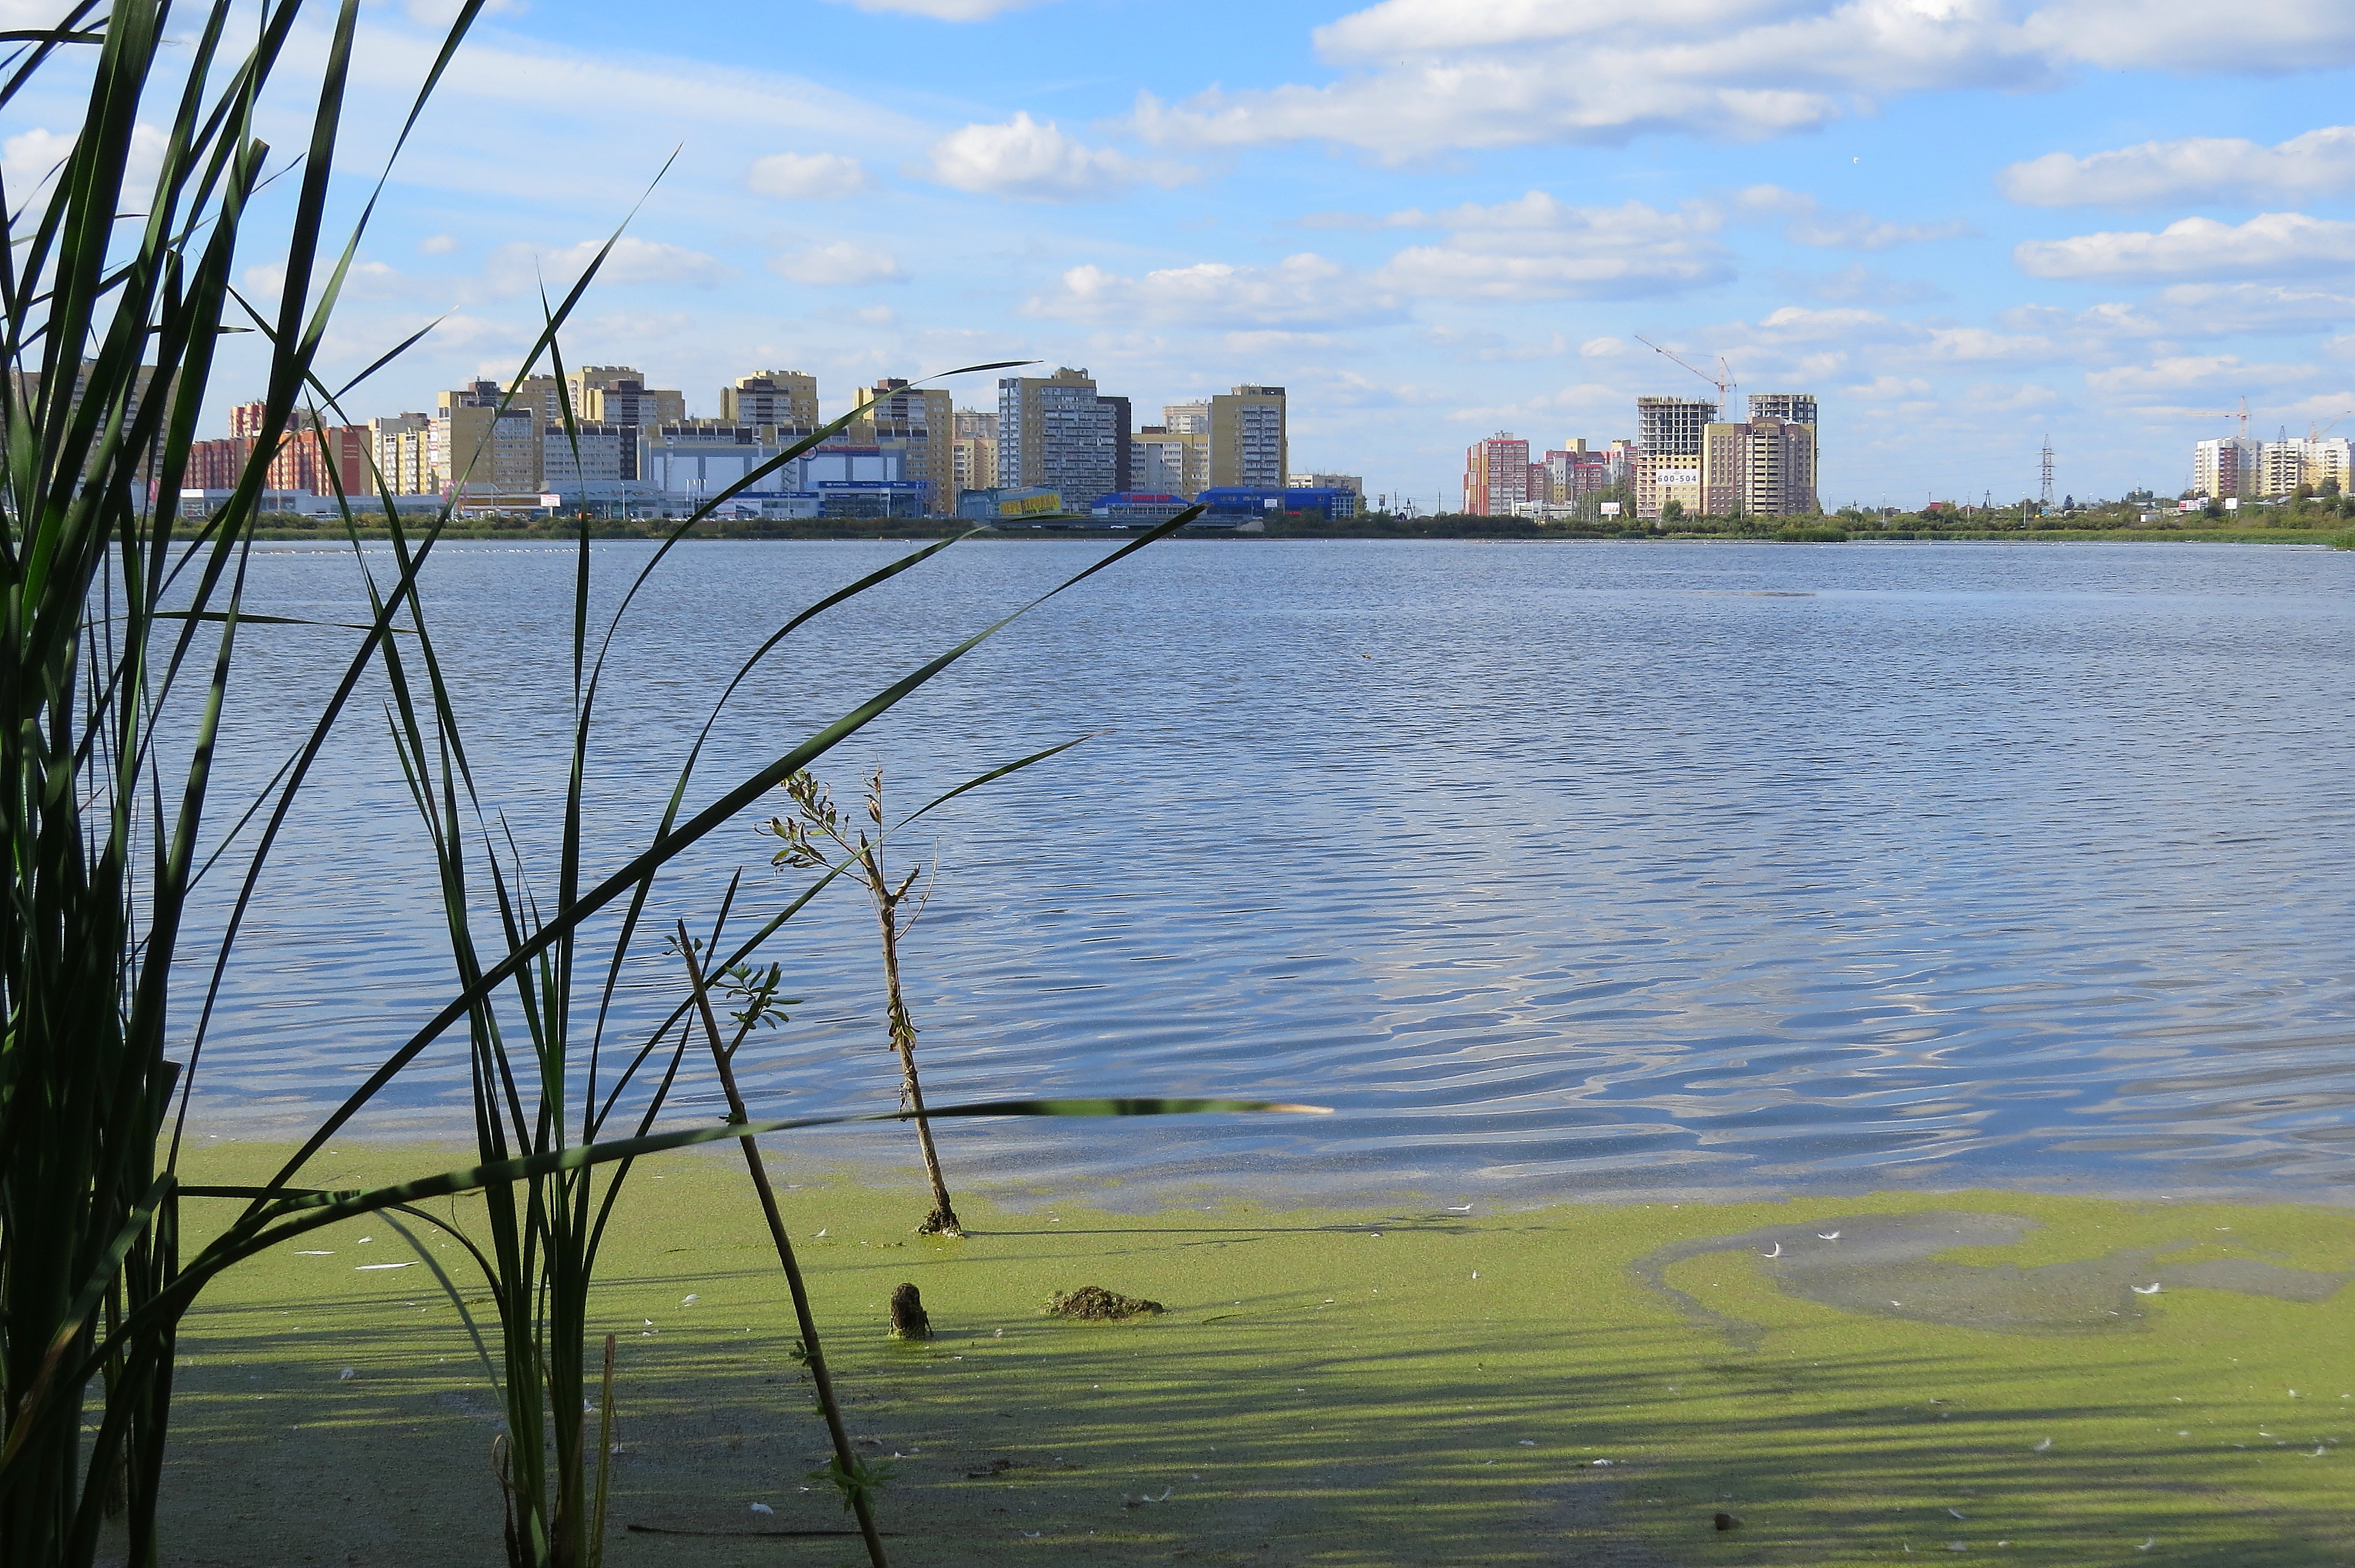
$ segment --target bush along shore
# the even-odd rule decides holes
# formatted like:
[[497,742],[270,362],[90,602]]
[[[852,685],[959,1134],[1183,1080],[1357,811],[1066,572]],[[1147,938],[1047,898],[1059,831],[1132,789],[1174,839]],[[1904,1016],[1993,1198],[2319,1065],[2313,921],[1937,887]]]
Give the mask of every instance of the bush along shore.
[[[2285,1568],[2340,1560],[2355,1484],[2355,1214],[2338,1209],[1967,1192],[1508,1209],[1448,1193],[1353,1212],[1282,1210],[1197,1195],[1145,1214],[964,1183],[962,1241],[914,1234],[928,1192],[920,1171],[839,1174],[788,1158],[774,1167],[852,1440],[871,1473],[880,1533],[900,1568],[1207,1563],[1397,1568],[1403,1564],[1850,1567],[1966,1552],[2056,1568]],[[165,1519],[175,1563],[498,1565],[498,1492],[485,1461],[506,1413],[462,1306],[487,1338],[488,1288],[456,1237],[482,1234],[483,1201],[465,1196],[331,1227],[225,1277],[185,1323]],[[675,1153],[647,1160],[621,1201],[586,1331],[616,1345],[612,1382],[589,1393],[610,1455],[608,1561],[711,1568],[854,1560],[859,1546],[826,1469],[830,1448],[743,1167],[727,1157]],[[361,1188],[459,1153],[337,1142],[314,1160],[317,1180]],[[252,1181],[288,1151],[201,1139],[186,1161],[192,1180]]]

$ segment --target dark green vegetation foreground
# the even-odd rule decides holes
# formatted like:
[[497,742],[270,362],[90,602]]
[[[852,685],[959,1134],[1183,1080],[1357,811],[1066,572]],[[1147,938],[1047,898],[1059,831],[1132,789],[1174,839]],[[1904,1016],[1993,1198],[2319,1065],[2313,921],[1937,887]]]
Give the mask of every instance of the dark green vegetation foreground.
[[[1214,1205],[1133,1216],[1053,1202],[1011,1210],[961,1197],[967,1241],[915,1237],[922,1189],[880,1192],[836,1180],[784,1192],[854,1435],[891,1469],[879,1505],[897,1563],[1772,1564],[1813,1568],[1968,1553],[2073,1568],[2148,1563],[2266,1568],[2355,1561],[2355,1216],[2337,1210],[2100,1201],[1990,1192],[1453,1213],[1444,1199],[1351,1215]],[[488,1452],[501,1408],[451,1307],[399,1234],[369,1219],[232,1271],[188,1319],[164,1505],[167,1563],[496,1564],[501,1556]],[[847,1519],[818,1469],[827,1444],[790,1351],[793,1322],[739,1163],[676,1154],[647,1164],[626,1195],[589,1328],[620,1335],[612,1562],[623,1564],[838,1563],[859,1557],[856,1539],[633,1533],[841,1529]],[[1130,1324],[1063,1323],[1040,1313],[1047,1296],[1092,1284],[1166,1303],[1165,1316]],[[422,1151],[351,1146],[322,1158],[320,1178],[357,1182],[436,1162]],[[251,1179],[283,1150],[213,1143],[189,1160],[192,1178]],[[912,1344],[885,1337],[886,1298],[900,1282],[919,1284],[937,1337]],[[459,1249],[410,1223],[473,1299]]]

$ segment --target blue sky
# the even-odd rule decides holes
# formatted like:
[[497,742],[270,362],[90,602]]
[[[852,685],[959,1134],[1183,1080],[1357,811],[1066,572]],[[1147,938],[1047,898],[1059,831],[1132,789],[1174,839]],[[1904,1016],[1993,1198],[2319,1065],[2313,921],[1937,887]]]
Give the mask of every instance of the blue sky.
[[[1467,442],[1501,429],[1545,444],[1633,435],[1633,397],[1707,388],[1636,341],[1638,333],[1705,363],[1723,354],[1745,390],[1812,390],[1822,399],[1826,503],[2020,496],[2050,432],[2062,490],[2085,495],[2188,483],[2190,445],[2246,396],[2255,432],[2327,423],[2355,406],[2355,5],[2321,0],[1384,0],[1382,4],[946,0],[647,7],[539,0],[498,10],[477,31],[398,171],[328,355],[353,370],[431,318],[448,316],[426,344],[354,397],[355,416],[430,407],[436,387],[511,370],[536,325],[536,276],[562,281],[678,152],[565,343],[569,360],[634,364],[708,413],[730,376],[770,367],[814,371],[832,409],[861,381],[1006,357],[1085,366],[1144,410],[1252,381],[1290,387],[1294,466],[1364,473],[1370,490],[1453,503]],[[379,151],[430,57],[444,0],[366,8],[351,170]],[[44,160],[69,105],[32,96],[0,122],[11,181]],[[278,146],[302,143],[291,94],[272,124]],[[988,377],[965,378],[959,402],[989,404]],[[274,273],[257,249],[248,281],[267,293]],[[15,26],[51,7],[0,0]]]

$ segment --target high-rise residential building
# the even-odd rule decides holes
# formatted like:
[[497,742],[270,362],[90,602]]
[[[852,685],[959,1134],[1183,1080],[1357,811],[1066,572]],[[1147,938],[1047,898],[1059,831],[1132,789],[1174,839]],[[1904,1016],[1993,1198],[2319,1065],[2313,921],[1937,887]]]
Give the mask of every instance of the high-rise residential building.
[[1206,404],[1199,429],[1176,430],[1165,426],[1145,425],[1131,439],[1131,486],[1135,492],[1177,494],[1190,497],[1210,486],[1210,438]]
[[[1706,426],[1701,457],[1699,511],[1711,516],[1776,516],[1810,514],[1816,512],[1815,425],[1758,413],[1745,423],[1713,422]],[[1812,407],[1812,398],[1790,400]]]
[[1510,516],[1517,505],[1529,500],[1530,467],[1528,440],[1501,431],[1467,448],[1463,490],[1463,512],[1476,516]]
[[1543,492],[1529,497],[1560,506],[1578,507],[1624,480],[1623,467],[1614,461],[1613,451],[1590,450],[1584,439],[1572,438],[1561,448],[1547,451],[1539,465],[1543,473]]
[[545,490],[569,496],[596,493],[602,487],[610,492],[638,473],[641,430],[634,426],[576,419],[570,430],[560,425],[541,429],[541,484]]
[[1751,472],[1745,482],[1743,511],[1758,515],[1809,515],[1820,511],[1817,488],[1818,405],[1815,395],[1790,392],[1751,394],[1747,397],[1749,422],[1753,433],[1747,450]]
[[2211,499],[2253,498],[2260,494],[2262,440],[2246,437],[2220,439],[2198,443],[2194,450],[2193,493]]
[[1050,377],[1003,377],[998,383],[998,488],[1041,487],[1057,492],[1070,508],[1084,508],[1100,496],[1114,493],[1123,464],[1115,447],[1119,408],[1097,395],[1096,384],[1084,368],[1060,367]]
[[901,451],[903,479],[924,484],[924,511],[932,515],[953,515],[958,489],[954,475],[954,414],[951,394],[945,390],[915,388],[904,378],[886,378],[854,392],[858,417],[847,432],[852,443]]
[[514,404],[496,382],[479,380],[465,387],[443,391],[430,429],[431,466],[452,493],[461,496],[511,495],[538,493],[540,487],[542,450],[538,409]]
[[432,417],[420,411],[370,419],[368,427],[376,462],[388,487],[397,495],[439,494],[442,489],[441,477],[432,466]]
[[2217,501],[2232,497],[2276,499],[2293,497],[2302,486],[2315,492],[2333,483],[2342,494],[2355,487],[2355,440],[2316,435],[2264,441],[2251,438],[2220,439],[2195,444],[2192,491]]
[[1713,421],[1704,426],[1700,468],[1699,505],[1691,509],[1703,515],[1733,516],[1745,512],[1750,425],[1745,423]]
[[1753,421],[1770,417],[1787,422],[1813,427],[1817,425],[1817,402],[1814,395],[1796,393],[1761,393],[1747,395],[1748,417]]
[[952,444],[952,479],[957,493],[995,488],[996,481],[997,417],[994,411],[958,409],[953,414],[954,433]]
[[1125,396],[1100,396],[1100,400],[1111,408],[1114,461],[1114,491],[1125,494],[1134,491],[1133,413],[1131,400]]
[[817,383],[814,375],[794,371],[769,370],[738,378],[732,386],[720,389],[720,419],[732,424],[755,426],[769,425],[813,429],[820,424]]
[[1281,490],[1285,488],[1288,462],[1285,390],[1282,387],[1239,386],[1210,399],[1211,485]]
[[[311,425],[306,414],[298,408],[269,460],[263,482],[266,488],[322,495],[343,494],[365,497],[376,491],[368,465],[374,444],[368,426]],[[267,404],[257,399],[231,407],[229,417],[231,449],[208,441],[202,454],[192,453],[191,469],[201,468],[207,480],[230,475],[223,484],[199,484],[196,478],[183,475],[187,488],[234,488],[242,474],[245,455],[250,453],[266,420]]]
[[2355,467],[2355,444],[2346,438],[2310,438],[2305,442],[2304,483],[2318,491],[2327,484],[2334,483],[2342,494],[2350,488],[2350,467]]
[[1637,515],[1658,519],[1668,502],[1677,502],[1684,513],[1701,511],[1701,462],[1706,428],[1716,420],[1718,405],[1702,400],[1666,397],[1639,397],[1637,402],[1638,425],[1635,480]]
[[2259,453],[2257,493],[2264,498],[2291,496],[2306,481],[2307,457],[2305,441],[2301,440],[2284,440],[2262,443]]
[[[1817,486],[1817,428],[1814,423],[1754,413],[1745,428],[1742,512],[1753,516],[1810,515],[1819,511]],[[1814,400],[1806,399],[1811,413]]]
[[241,482],[256,443],[250,436],[191,441],[181,482],[184,489],[226,491],[235,489]]
[[1162,429],[1171,434],[1209,434],[1211,428],[1211,405],[1207,400],[1164,405]]
[[682,390],[647,388],[642,372],[629,366],[581,366],[567,375],[575,417],[599,422],[635,426],[643,430],[664,424],[683,422],[687,418]]

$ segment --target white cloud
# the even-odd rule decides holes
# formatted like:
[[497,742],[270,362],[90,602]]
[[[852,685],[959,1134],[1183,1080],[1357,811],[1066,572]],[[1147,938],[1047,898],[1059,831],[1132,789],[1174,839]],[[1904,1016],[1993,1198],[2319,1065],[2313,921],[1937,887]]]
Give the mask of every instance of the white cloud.
[[2135,207],[2213,199],[2242,206],[2328,196],[2355,189],[2355,126],[2332,126],[2313,131],[2270,147],[2240,138],[2203,138],[2147,143],[2078,158],[2060,152],[2008,166],[1998,178],[2004,194],[2015,202],[2041,207],[2099,206]]
[[1191,328],[1296,329],[1369,324],[1399,316],[1397,298],[1369,281],[1322,256],[1304,251],[1266,269],[1211,263],[1147,272],[1142,279],[1122,276],[1092,265],[1069,269],[1055,293],[1029,302],[1027,313],[1075,320]]
[[[55,174],[73,151],[76,136],[37,127],[0,141],[0,172],[5,172],[11,200],[20,204],[37,194],[45,195]],[[142,122],[134,125],[122,187],[127,211],[143,211],[153,195],[168,140],[163,129]],[[55,22],[51,16],[42,26]]]
[[2317,371],[2313,366],[2281,364],[2249,364],[2232,355],[2164,356],[2141,365],[2126,365],[2087,373],[2085,379],[2090,390],[2127,398],[2163,397],[2192,391],[2209,392],[2220,396],[2253,386],[2279,387],[2286,383],[2312,381]]
[[748,187],[756,194],[787,199],[828,199],[848,196],[865,188],[868,182],[866,167],[858,159],[842,154],[779,153],[759,158],[752,164],[745,180]]
[[770,270],[791,280],[814,286],[839,286],[903,281],[904,275],[895,256],[887,251],[866,249],[846,241],[835,241],[774,256],[768,263]]
[[1778,270],[1774,276],[1781,286],[1828,302],[1874,305],[1892,305],[1916,302],[1943,297],[1939,287],[1922,281],[1898,279],[1859,262],[1828,274],[1808,274]]
[[2057,240],[2023,242],[2014,249],[2015,260],[2030,275],[2050,279],[2142,280],[2218,278],[2243,280],[2253,277],[2293,275],[2344,267],[2355,261],[2355,223],[2318,218],[2296,213],[2268,213],[2235,226],[2203,217],[2187,217],[2158,232],[2136,231],[2103,232]]
[[[614,241],[591,288],[607,285],[656,284],[714,287],[738,277],[737,270],[707,254],[674,244],[625,236]],[[591,239],[559,249],[543,251],[521,242],[501,246],[491,257],[485,274],[494,288],[514,292],[538,288],[543,279],[551,291],[569,287],[595,259],[604,241]]]
[[1570,298],[1633,298],[1680,291],[1725,281],[1733,275],[1728,253],[1715,237],[1722,220],[1707,207],[1669,212],[1632,200],[1615,207],[1572,207],[1538,190],[1513,201],[1491,206],[1468,205],[1433,214],[1412,210],[1393,214],[1383,221],[1395,227],[1440,227],[1453,230],[1442,245],[1411,247],[1395,254],[1376,276],[1384,285],[1420,296],[1515,301]]
[[1813,196],[1770,185],[1748,186],[1735,196],[1735,209],[1746,214],[1785,217],[1784,236],[1792,242],[1812,248],[1877,250],[1902,244],[1952,238],[1968,232],[1968,226],[1956,220],[1922,224],[1903,224],[1877,219],[1863,212],[1828,212]]
[[1317,48],[1340,74],[1328,82],[1229,92],[1215,89],[1173,106],[1142,95],[1135,123],[1150,139],[1182,145],[1237,145],[1304,139],[1338,142],[1403,160],[1446,149],[1545,143],[1621,143],[1639,134],[1669,130],[1743,141],[1815,128],[1902,94],[1977,87],[2018,90],[2053,87],[2082,67],[2145,67],[2185,73],[2315,69],[2355,61],[2355,9],[2337,0],[1385,0],[1316,30]]
[[954,22],[984,20],[1002,13],[1035,4],[1038,0],[847,0],[859,10],[873,13],[905,13]]
[[456,236],[445,233],[437,233],[419,240],[416,247],[420,252],[429,255],[442,255],[453,253],[461,249],[463,243]]
[[2255,333],[2297,333],[2325,330],[2355,320],[2355,295],[2318,289],[2253,283],[2191,283],[2169,286],[2139,301],[2103,302],[2073,313],[2050,306],[2025,305],[2002,313],[2005,324],[2042,333],[2073,334],[2091,344],[2138,339],[2211,339]]
[[1146,164],[1112,149],[1091,148],[1063,133],[1054,122],[1036,122],[1026,111],[1004,124],[971,123],[940,140],[932,149],[931,178],[961,190],[1042,201],[1071,201],[1106,198],[1143,181],[1173,185],[1195,177],[1192,171],[1164,164]]

